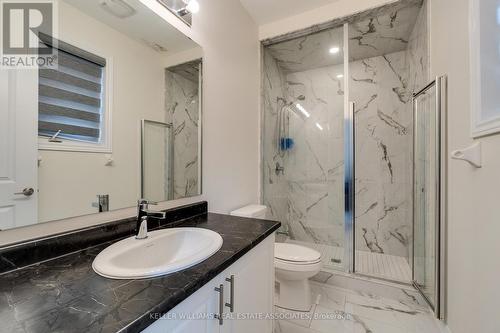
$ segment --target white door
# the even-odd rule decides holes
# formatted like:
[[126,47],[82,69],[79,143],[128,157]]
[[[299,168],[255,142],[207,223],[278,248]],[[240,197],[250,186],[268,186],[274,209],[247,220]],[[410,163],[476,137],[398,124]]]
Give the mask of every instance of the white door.
[[37,157],[38,87],[38,78],[36,70],[8,70],[0,69],[0,230],[37,223]]

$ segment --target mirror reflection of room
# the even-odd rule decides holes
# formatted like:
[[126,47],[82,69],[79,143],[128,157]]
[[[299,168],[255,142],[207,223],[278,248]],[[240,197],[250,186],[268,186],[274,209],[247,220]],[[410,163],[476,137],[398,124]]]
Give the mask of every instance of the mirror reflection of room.
[[[52,48],[57,56],[56,66],[29,70],[23,76],[25,84],[16,89],[32,104],[31,120],[38,120],[37,127],[25,130],[31,138],[31,146],[20,163],[31,166],[16,170],[26,178],[17,187],[27,188],[14,197],[12,209],[23,213],[7,214],[1,220],[0,229],[4,229],[114,210],[134,206],[142,196],[155,201],[165,201],[200,194],[201,186],[199,166],[200,140],[198,133],[201,129],[200,119],[201,107],[199,89],[202,51],[198,45],[186,37],[138,0],[126,2],[127,6],[109,6],[109,2],[66,0],[58,2],[58,24],[52,36],[40,32],[44,47]],[[168,124],[169,135],[157,136],[149,135],[151,152],[158,159],[162,156],[172,158],[171,175],[166,168],[171,166],[165,160],[158,166],[145,163],[153,169],[164,168],[165,182],[172,182],[172,187],[164,186],[163,195],[143,191],[151,185],[143,184],[145,171],[141,143],[141,123],[143,119]],[[185,96],[182,92],[188,86],[190,90]]]

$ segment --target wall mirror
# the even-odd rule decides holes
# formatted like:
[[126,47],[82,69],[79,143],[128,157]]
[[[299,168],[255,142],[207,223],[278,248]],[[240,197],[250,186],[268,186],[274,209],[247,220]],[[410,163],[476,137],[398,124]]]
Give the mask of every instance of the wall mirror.
[[169,67],[165,70],[166,122],[160,122],[143,119],[141,129],[142,150],[141,179],[141,197],[157,201],[164,201],[194,196],[201,193],[201,170],[199,166],[199,147],[201,146],[199,126],[201,115],[201,105],[200,101],[202,77],[202,62],[200,58],[196,60]]
[[47,32],[41,25],[37,31],[39,45],[54,51],[55,65],[28,69],[0,68],[0,230],[8,229],[135,206],[138,199],[143,196],[154,201],[163,201],[201,194],[201,102],[202,48],[146,6],[146,0],[58,0],[53,10],[55,26]]

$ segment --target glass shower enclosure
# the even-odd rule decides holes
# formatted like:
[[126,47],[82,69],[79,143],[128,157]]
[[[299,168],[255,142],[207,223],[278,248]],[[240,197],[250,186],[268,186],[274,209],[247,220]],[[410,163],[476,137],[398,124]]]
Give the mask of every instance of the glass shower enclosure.
[[414,236],[413,249],[413,285],[419,290],[438,317],[443,318],[444,314],[445,286],[445,273],[446,215],[446,178],[442,171],[446,169],[446,107],[444,98],[446,89],[446,77],[438,77],[413,96],[414,128],[414,162],[413,191],[414,195],[413,206],[413,232]]
[[[347,74],[345,46],[346,26],[342,26],[323,32],[267,46],[263,53],[264,77],[264,110],[263,145],[264,203],[269,207],[272,217],[282,221],[288,221],[284,225],[284,232],[289,234],[288,242],[311,246],[322,253],[324,266],[333,269],[343,269],[345,262],[349,260],[345,246],[351,243],[345,241],[345,174],[345,118],[348,102],[344,78]],[[325,52],[317,52],[318,48]]]
[[339,270],[408,283],[412,280],[411,257],[412,245],[412,94],[428,83],[428,67],[426,23],[427,11],[425,3],[417,1],[404,1],[346,19],[273,40],[263,46],[263,62],[263,202],[270,208],[271,216],[283,222],[288,241],[312,247],[321,252],[325,269]]
[[442,127],[440,102],[443,79],[439,79],[430,84],[427,16],[427,1],[404,0],[354,16],[337,20],[263,42],[262,168],[262,201],[269,209],[270,217],[283,222],[278,241],[294,243],[316,249],[322,255],[323,271],[348,273],[416,286],[438,313],[442,290],[442,269],[438,265],[443,232],[436,229],[442,219],[442,187],[434,186],[441,181],[443,164],[436,154],[442,154]]

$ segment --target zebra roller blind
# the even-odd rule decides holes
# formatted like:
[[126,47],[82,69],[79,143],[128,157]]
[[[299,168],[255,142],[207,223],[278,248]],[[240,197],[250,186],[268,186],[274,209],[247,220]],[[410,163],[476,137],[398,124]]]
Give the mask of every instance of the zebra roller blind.
[[[40,136],[52,136],[60,130],[59,138],[98,143],[100,142],[104,109],[103,101],[104,69],[107,62],[102,58],[61,41],[57,41],[57,66],[50,68],[39,68],[39,116],[38,131]],[[41,38],[46,46],[55,48],[51,38]]]

